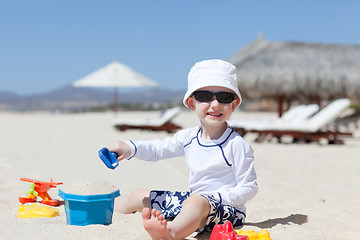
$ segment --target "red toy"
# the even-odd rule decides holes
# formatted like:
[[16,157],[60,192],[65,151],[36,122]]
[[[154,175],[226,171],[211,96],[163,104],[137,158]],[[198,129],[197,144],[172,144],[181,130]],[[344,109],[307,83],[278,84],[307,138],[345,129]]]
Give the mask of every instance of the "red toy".
[[214,226],[212,233],[209,240],[248,240],[248,236],[242,235],[238,235],[233,229],[233,228],[232,224],[228,221],[223,224],[218,224]]
[[26,197],[19,197],[19,201],[23,204],[31,202],[36,202],[37,198],[37,196],[41,197],[43,199],[40,203],[52,206],[58,206],[59,204],[59,200],[53,200],[49,195],[47,192],[50,188],[55,188],[57,184],[58,185],[63,184],[62,182],[54,182],[53,183],[52,178],[50,182],[44,182],[36,180],[34,180],[26,178],[20,178],[21,181],[29,182],[31,183],[30,188],[26,193],[26,194],[30,194]]

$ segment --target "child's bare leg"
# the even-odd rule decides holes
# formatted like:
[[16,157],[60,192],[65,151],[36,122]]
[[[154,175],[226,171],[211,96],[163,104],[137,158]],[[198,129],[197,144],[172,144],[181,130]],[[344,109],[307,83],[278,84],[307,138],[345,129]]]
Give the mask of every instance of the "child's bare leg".
[[178,216],[171,222],[167,223],[163,218],[159,211],[152,210],[152,215],[150,216],[150,209],[144,209],[143,212],[144,227],[148,232],[151,236],[153,240],[183,239],[188,236],[194,232],[199,228],[204,227],[210,211],[210,205],[207,199],[197,194],[191,194],[189,198],[184,201],[183,204],[182,209]]
[[129,195],[120,197],[115,199],[115,211],[118,211],[124,214],[128,214],[136,212],[140,212],[145,208],[151,208],[150,191],[144,189],[140,189],[133,192]]

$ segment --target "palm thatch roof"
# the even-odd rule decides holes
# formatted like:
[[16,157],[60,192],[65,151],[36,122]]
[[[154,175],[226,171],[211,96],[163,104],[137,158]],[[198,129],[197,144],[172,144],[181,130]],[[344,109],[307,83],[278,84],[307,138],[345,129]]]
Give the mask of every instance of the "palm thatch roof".
[[360,100],[360,45],[310,44],[312,43],[290,42],[270,42],[260,35],[258,39],[231,57],[228,61],[234,64],[237,68],[237,77],[241,93],[248,98],[280,98],[287,101],[299,100],[304,102],[318,101],[324,99],[328,100],[345,97],[355,100]]

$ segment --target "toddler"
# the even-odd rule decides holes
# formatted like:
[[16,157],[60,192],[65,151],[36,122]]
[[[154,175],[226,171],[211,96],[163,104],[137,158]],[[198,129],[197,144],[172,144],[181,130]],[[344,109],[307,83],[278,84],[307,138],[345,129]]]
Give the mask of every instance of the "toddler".
[[190,170],[189,185],[189,191],[181,191],[137,190],[129,195],[116,200],[115,208],[126,214],[141,211],[145,230],[149,233],[153,240],[183,239],[194,232],[212,229],[215,224],[222,224],[226,221],[230,221],[234,226],[241,226],[244,222],[246,215],[245,203],[254,197],[258,189],[255,172],[253,151],[249,144],[225,122],[230,118],[232,113],[240,104],[242,100],[236,79],[236,70],[233,65],[225,61],[214,59],[198,62],[192,67],[188,75],[188,88],[183,100],[185,106],[196,113],[200,122],[200,126],[179,131],[175,135],[161,140],[116,142],[109,146],[109,150],[119,154],[118,161],[135,157],[147,161],[157,161],[163,159],[184,156]]

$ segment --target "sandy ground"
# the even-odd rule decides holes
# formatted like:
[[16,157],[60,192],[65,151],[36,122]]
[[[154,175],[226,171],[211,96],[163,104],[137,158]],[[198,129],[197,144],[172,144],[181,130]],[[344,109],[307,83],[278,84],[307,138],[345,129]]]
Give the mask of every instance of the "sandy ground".
[[[131,130],[122,133],[113,128],[111,122],[114,117],[112,113],[65,114],[55,115],[47,113],[0,113],[0,172],[0,239],[133,239],[139,240],[150,239],[142,227],[141,214],[125,215],[115,212],[113,216],[113,223],[108,226],[100,225],[78,226],[66,225],[64,206],[58,207],[61,215],[53,218],[22,219],[16,217],[19,206],[18,197],[24,196],[29,184],[18,179],[23,177],[46,181],[64,182],[64,186],[82,180],[101,180],[119,186],[121,194],[127,194],[138,188],[187,190],[188,170],[183,158],[172,159],[155,163],[149,163],[135,159],[121,162],[120,166],[113,171],[106,168],[100,160],[97,153],[100,148],[116,140],[165,138],[169,133]],[[258,178],[259,191],[255,198],[247,203],[247,217],[244,229],[260,230],[267,229],[274,240],[305,239],[360,239],[360,129],[353,129],[354,137],[346,139],[345,145],[293,144],[279,144],[275,142],[258,144],[254,142],[255,135],[249,134],[244,137],[254,148]],[[173,121],[184,127],[191,127],[199,124],[193,113],[185,110]],[[233,119],[262,119],[274,115],[261,113],[242,113],[238,111],[233,115]],[[140,118],[155,117],[160,113],[122,112],[117,115],[124,118]],[[61,186],[48,192],[53,198],[60,199],[57,194]],[[195,237],[195,239],[209,239],[210,233]]]

